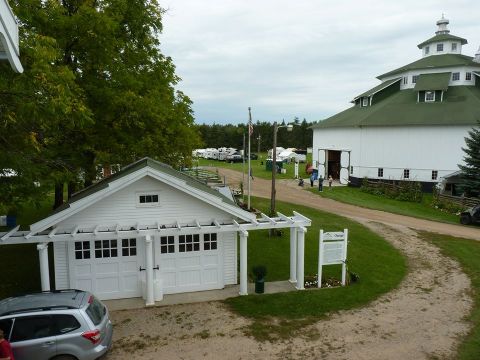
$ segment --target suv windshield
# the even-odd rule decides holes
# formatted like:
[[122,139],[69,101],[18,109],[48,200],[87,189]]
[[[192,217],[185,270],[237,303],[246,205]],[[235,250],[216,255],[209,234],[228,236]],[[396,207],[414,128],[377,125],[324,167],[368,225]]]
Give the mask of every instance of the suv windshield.
[[87,307],[86,312],[94,324],[95,325],[96,325],[100,324],[106,312],[106,310],[102,303],[99,300],[92,296],[90,302],[89,306]]

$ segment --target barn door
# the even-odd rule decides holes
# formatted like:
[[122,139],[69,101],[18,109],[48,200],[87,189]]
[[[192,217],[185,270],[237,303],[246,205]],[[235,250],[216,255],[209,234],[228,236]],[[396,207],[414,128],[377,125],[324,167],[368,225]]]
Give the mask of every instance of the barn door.
[[350,151],[343,151],[341,152],[340,163],[340,183],[343,184],[348,184],[349,180],[350,168]]
[[319,149],[318,152],[318,174],[319,178],[321,175],[325,180],[326,176],[326,173],[328,164],[327,151],[328,150],[323,149]]

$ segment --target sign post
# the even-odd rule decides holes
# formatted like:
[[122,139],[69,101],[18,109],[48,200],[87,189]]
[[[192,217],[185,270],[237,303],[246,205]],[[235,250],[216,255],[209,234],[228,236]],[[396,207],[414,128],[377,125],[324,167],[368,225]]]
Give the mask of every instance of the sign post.
[[348,233],[348,229],[344,229],[343,232],[324,232],[320,229],[319,246],[318,278],[318,288],[321,288],[322,270],[323,265],[329,265],[342,264],[342,286],[345,286],[346,282],[346,269],[347,251]]
[[294,165],[294,176],[296,180],[299,176],[299,163],[296,161]]

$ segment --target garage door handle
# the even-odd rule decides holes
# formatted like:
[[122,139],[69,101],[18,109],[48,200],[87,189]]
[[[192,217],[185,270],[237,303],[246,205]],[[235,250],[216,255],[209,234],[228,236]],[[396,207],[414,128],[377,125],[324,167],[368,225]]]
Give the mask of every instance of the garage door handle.
[[139,270],[140,271],[145,271],[146,269],[141,267],[140,265]]
[[157,265],[157,266],[152,269],[154,270],[159,270],[159,265]]

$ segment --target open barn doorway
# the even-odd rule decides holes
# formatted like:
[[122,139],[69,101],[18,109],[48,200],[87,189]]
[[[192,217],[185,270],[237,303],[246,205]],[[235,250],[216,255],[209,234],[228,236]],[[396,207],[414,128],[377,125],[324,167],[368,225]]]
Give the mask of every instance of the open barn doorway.
[[338,180],[340,179],[340,175],[341,163],[340,165],[341,157],[341,151],[333,150],[328,150],[328,172],[327,177],[331,175],[334,180]]

